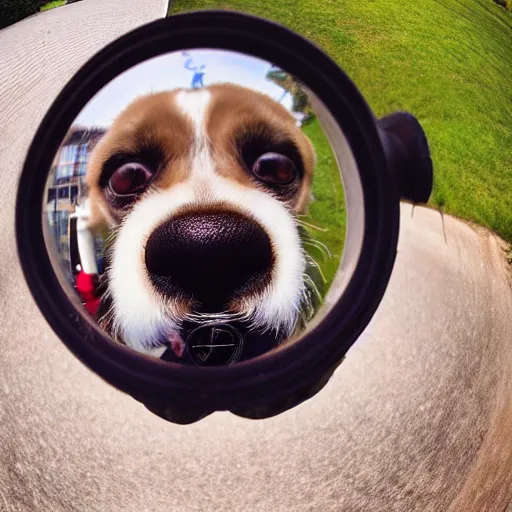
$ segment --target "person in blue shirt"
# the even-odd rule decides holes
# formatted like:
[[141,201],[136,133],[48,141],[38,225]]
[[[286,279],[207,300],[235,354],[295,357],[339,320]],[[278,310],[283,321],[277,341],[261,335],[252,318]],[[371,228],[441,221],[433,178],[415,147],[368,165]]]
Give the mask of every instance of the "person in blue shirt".
[[188,53],[184,52],[183,55],[188,57],[184,65],[185,69],[189,70],[194,72],[192,77],[191,88],[196,89],[200,88],[204,86],[203,78],[205,74],[205,70],[206,66],[205,65],[197,66],[193,66],[193,59]]

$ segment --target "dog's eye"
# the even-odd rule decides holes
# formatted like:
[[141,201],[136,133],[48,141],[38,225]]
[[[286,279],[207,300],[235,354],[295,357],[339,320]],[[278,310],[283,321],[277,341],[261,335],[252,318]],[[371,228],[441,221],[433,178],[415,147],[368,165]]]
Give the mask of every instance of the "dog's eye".
[[281,154],[275,153],[265,153],[257,159],[253,166],[252,171],[255,176],[262,181],[271,185],[285,185],[289,184],[297,177],[298,173],[297,169],[293,162],[287,157]]
[[143,165],[139,163],[127,163],[118,168],[112,175],[109,182],[110,187],[115,194],[120,196],[131,195],[141,192],[145,189],[152,175],[150,171]]

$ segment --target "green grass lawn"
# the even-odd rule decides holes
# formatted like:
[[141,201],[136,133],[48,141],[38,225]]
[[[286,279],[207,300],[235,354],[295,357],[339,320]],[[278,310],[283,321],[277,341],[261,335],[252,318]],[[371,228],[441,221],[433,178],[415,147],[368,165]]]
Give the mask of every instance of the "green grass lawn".
[[40,11],[44,11],[58,7],[64,5],[67,3],[66,0],[55,0],[48,3],[41,7]]
[[310,204],[308,216],[305,220],[309,223],[316,226],[322,230],[312,229],[308,230],[316,239],[328,248],[330,255],[311,246],[307,247],[309,253],[319,265],[325,278],[327,284],[331,283],[340,262],[343,246],[346,218],[344,206],[344,193],[339,170],[329,142],[316,119],[303,127],[303,131],[310,139],[315,149],[317,156],[317,164],[313,181],[312,191],[314,200]]
[[[402,0],[210,0],[172,0],[171,13],[208,8],[226,8],[245,11],[276,20],[311,39],[331,55],[356,83],[378,117],[399,109],[408,110],[417,116],[425,129],[431,146],[435,168],[435,183],[431,204],[449,213],[491,228],[512,243],[512,15],[490,0],[424,0],[413,2]],[[333,220],[330,214],[333,198],[327,174],[319,172],[321,182],[315,184],[316,203],[312,207],[313,216],[328,223]],[[332,248],[338,243],[333,229],[318,237]],[[318,148],[321,166],[328,166],[332,156]],[[313,139],[318,136],[318,126],[314,124],[305,128]]]

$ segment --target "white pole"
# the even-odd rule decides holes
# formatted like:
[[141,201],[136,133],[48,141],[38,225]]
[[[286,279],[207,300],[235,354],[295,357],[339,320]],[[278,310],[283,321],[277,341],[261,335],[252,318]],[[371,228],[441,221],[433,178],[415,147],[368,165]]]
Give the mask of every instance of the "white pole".
[[98,274],[98,270],[96,258],[96,254],[95,239],[93,234],[89,229],[89,224],[90,212],[87,201],[86,201],[82,207],[77,205],[73,217],[77,218],[76,228],[77,230],[77,241],[82,270],[88,274]]

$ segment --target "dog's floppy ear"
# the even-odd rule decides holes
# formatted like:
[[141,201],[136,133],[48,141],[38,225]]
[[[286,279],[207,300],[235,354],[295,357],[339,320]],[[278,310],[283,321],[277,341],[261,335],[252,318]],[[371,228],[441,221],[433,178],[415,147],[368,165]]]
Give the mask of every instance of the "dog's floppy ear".
[[92,151],[88,162],[85,178],[87,190],[86,198],[88,207],[88,228],[96,235],[101,236],[116,225],[115,220],[112,215],[104,196],[103,191],[100,186],[100,180],[102,169],[102,163],[105,158],[107,143],[105,135],[96,145]]
[[89,215],[88,218],[88,227],[94,234],[100,235],[109,229],[112,223],[108,212],[103,204],[104,200],[102,196],[98,197],[97,191],[90,190],[87,196],[88,210]]

